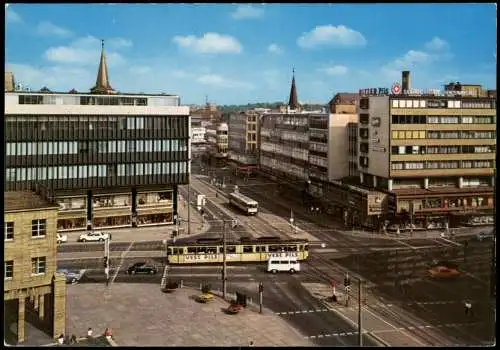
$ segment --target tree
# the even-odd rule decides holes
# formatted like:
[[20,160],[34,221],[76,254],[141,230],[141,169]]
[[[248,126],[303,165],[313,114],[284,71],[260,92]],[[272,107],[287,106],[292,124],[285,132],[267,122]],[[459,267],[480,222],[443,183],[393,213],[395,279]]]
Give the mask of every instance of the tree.
[[78,93],[76,89],[73,88],[68,92],[74,94]]
[[40,91],[41,92],[51,92],[51,90],[49,89],[45,86],[41,88]]

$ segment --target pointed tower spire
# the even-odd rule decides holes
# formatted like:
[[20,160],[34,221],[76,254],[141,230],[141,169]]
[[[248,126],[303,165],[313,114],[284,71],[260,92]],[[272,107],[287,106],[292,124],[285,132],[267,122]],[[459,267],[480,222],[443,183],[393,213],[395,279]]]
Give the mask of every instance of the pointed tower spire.
[[294,73],[295,73],[295,69],[293,67],[292,72],[293,74],[291,87],[289,101],[288,105],[290,109],[298,109],[300,106],[298,102],[297,93],[295,82],[295,78]]
[[104,53],[104,40],[101,40],[101,54],[96,83],[96,85],[91,89],[91,93],[96,94],[114,94],[116,93],[111,86],[109,82],[108,71],[106,61],[106,57]]

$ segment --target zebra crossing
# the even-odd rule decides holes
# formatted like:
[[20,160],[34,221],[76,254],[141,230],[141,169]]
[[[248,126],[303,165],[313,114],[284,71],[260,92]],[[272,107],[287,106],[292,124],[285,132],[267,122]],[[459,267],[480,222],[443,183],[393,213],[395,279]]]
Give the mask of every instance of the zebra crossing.
[[[434,325],[427,324],[427,325],[401,327],[399,327],[394,330],[390,329],[367,331],[363,331],[362,334],[377,334],[391,332],[396,331],[403,331],[420,329],[439,328],[450,328],[464,326],[471,326],[475,325],[482,324],[481,322],[468,322],[466,323],[450,323]],[[350,332],[345,332],[329,333],[313,335],[304,336],[305,339],[318,339],[330,337],[338,337],[358,335],[360,333],[357,331]]]
[[282,316],[287,315],[293,315],[310,313],[325,312],[327,312],[331,310],[327,308],[322,308],[324,309],[317,309],[303,310],[291,311],[277,312],[274,314]]

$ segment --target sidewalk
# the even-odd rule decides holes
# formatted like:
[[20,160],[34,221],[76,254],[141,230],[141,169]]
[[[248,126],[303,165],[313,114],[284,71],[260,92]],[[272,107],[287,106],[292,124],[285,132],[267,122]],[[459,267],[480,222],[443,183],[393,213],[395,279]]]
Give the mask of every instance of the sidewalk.
[[[106,288],[103,284],[68,285],[67,300],[67,327],[69,334],[82,334],[89,326],[93,328],[95,333],[100,333],[108,326],[112,331],[115,342],[120,346],[230,346],[247,347],[252,340],[255,346],[310,346],[315,345],[276,314],[266,308],[262,314],[248,308],[236,315],[228,315],[223,311],[229,304],[218,297],[206,304],[197,303],[193,298],[200,294],[199,290],[186,287],[177,289],[174,293],[161,293],[159,284],[113,284]],[[96,298],[96,292],[103,297]]]

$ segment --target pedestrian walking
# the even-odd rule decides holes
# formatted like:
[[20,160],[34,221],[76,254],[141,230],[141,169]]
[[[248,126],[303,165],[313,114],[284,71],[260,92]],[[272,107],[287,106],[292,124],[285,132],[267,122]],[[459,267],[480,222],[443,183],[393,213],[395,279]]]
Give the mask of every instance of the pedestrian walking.
[[78,342],[77,338],[75,334],[74,333],[71,337],[70,342],[70,344],[77,344]]
[[108,328],[106,328],[104,332],[104,336],[108,339],[112,338],[112,333],[110,329]]
[[62,333],[58,338],[58,340],[57,338],[58,343],[62,345],[64,342],[64,336]]
[[466,301],[464,307],[465,305],[465,315],[468,317],[470,317],[472,313],[471,309],[472,307],[472,305],[470,301]]
[[88,328],[87,335],[87,337],[92,337],[93,336],[93,332],[92,328]]

